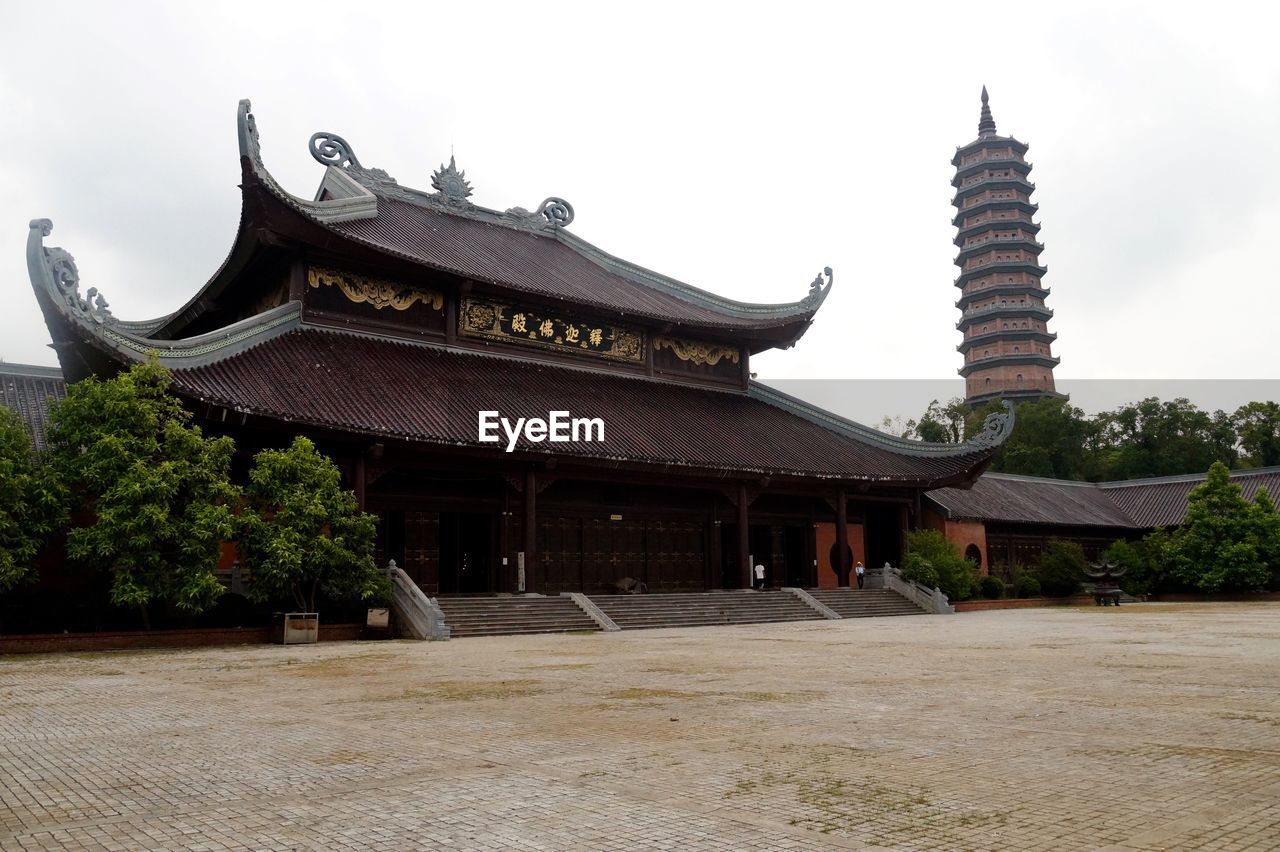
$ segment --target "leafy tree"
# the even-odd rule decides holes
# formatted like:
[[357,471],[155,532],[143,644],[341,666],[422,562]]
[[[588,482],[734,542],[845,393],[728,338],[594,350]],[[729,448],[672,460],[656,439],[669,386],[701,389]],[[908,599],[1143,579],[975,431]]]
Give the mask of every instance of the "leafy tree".
[[233,535],[233,509],[239,494],[228,478],[234,445],[230,438],[205,439],[199,428],[189,425],[190,415],[169,391],[169,372],[154,359],[107,381],[91,377],[70,386],[67,398],[52,407],[49,460],[71,490],[73,505],[93,521],[68,533],[67,551],[71,558],[111,574],[110,600],[116,605],[140,607],[146,622],[146,606],[154,601],[168,601],[184,612],[198,613],[209,607],[222,591],[213,573],[223,544]]
[[1256,537],[1259,556],[1270,572],[1269,586],[1273,588],[1280,587],[1280,513],[1265,487],[1261,487],[1256,494],[1251,509],[1251,514]]
[[[903,577],[939,588],[953,601],[969,599],[975,593],[977,567],[974,562],[963,557],[957,547],[936,530],[919,530],[907,533],[906,554],[903,565]],[[922,578],[935,578],[934,583]]]
[[1231,423],[1238,436],[1245,463],[1249,467],[1280,466],[1280,405],[1275,402],[1250,402],[1236,410],[1231,417]]
[[1116,540],[1104,553],[1103,560],[1117,564],[1126,571],[1118,582],[1123,591],[1133,595],[1144,595],[1168,589],[1176,584],[1170,573],[1172,540],[1170,534],[1162,528],[1158,528],[1137,541]]
[[1092,478],[1116,480],[1179,474],[1205,470],[1216,461],[1230,466],[1236,462],[1236,434],[1230,418],[1221,410],[1210,414],[1199,409],[1184,397],[1165,403],[1153,397],[1099,415],[1095,420],[1097,430]]
[[937,443],[959,443],[965,438],[966,422],[969,411],[960,398],[953,398],[944,405],[935,399],[931,401],[926,411],[915,426],[915,433],[920,440]]
[[65,493],[59,480],[49,467],[40,463],[33,451],[30,439],[16,414],[7,407],[0,406],[0,594],[35,577],[35,559],[45,539],[62,527],[66,520]]
[[1240,486],[1230,480],[1227,466],[1217,461],[1209,469],[1207,479],[1190,492],[1187,513],[1173,540],[1173,566],[1175,574],[1186,585],[1207,593],[1223,590],[1248,590],[1264,586],[1270,578],[1270,571],[1263,560],[1263,554],[1271,545],[1266,536],[1269,497],[1265,497],[1261,508],[1242,497]]
[[1034,572],[1044,594],[1053,597],[1068,596],[1079,591],[1088,563],[1082,548],[1078,543],[1052,538],[1047,544],[1035,567]]
[[287,450],[264,450],[256,455],[246,491],[248,501],[241,518],[240,554],[252,577],[248,597],[261,603],[289,596],[301,610],[314,613],[318,592],[333,600],[353,599],[382,600],[389,595],[389,581],[377,568],[372,557],[376,525],[375,517],[358,510],[354,493],[340,489],[340,472],[330,459],[320,454],[310,440],[298,436]]

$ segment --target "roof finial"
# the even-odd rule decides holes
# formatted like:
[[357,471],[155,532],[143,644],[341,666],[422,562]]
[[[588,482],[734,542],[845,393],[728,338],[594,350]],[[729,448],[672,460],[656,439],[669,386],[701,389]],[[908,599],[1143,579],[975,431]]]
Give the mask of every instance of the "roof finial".
[[981,110],[979,126],[979,137],[991,136],[996,134],[996,126],[989,105],[989,97],[985,84],[982,89],[981,98],[982,105]]

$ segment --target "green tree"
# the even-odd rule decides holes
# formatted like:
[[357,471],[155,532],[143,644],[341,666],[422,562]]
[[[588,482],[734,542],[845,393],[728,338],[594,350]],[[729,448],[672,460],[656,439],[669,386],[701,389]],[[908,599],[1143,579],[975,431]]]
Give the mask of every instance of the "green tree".
[[931,401],[926,411],[915,426],[915,433],[920,440],[937,443],[960,443],[965,437],[966,421],[968,414],[968,409],[960,398],[953,398],[944,405],[935,399]]
[[1207,593],[1225,590],[1249,590],[1266,585],[1270,578],[1270,570],[1263,560],[1263,553],[1270,545],[1261,531],[1266,528],[1266,504],[1270,504],[1269,497],[1264,497],[1264,506],[1260,508],[1243,498],[1239,484],[1231,481],[1226,465],[1216,461],[1209,469],[1207,479],[1190,492],[1187,513],[1173,540],[1173,567],[1176,575],[1185,585]]
[[310,440],[298,436],[287,450],[264,450],[255,456],[246,493],[248,500],[241,517],[240,556],[252,575],[248,596],[259,603],[290,597],[297,608],[314,613],[319,592],[333,600],[384,600],[389,594],[389,580],[377,568],[372,557],[376,526],[375,516],[359,511],[354,494],[340,488],[340,472],[330,459],[320,454]]
[[1172,540],[1170,534],[1162,528],[1158,528],[1137,541],[1116,540],[1104,553],[1103,560],[1117,564],[1126,571],[1118,582],[1123,591],[1133,595],[1144,595],[1167,590],[1176,584],[1170,573]]
[[1259,556],[1270,572],[1269,586],[1274,589],[1280,586],[1280,513],[1265,487],[1261,487],[1256,494],[1251,511]]
[[35,456],[29,437],[15,413],[7,407],[0,406],[0,594],[35,578],[35,559],[45,540],[64,525],[66,520],[65,493],[57,476]]
[[230,438],[205,439],[177,398],[169,393],[170,375],[154,358],[108,381],[90,378],[70,386],[67,398],[54,405],[51,413],[50,462],[71,490],[73,505],[93,521],[69,532],[67,546],[70,558],[111,574],[110,600],[116,605],[139,607],[147,624],[146,606],[156,601],[168,602],[191,614],[207,609],[223,590],[213,574],[222,546],[233,534],[233,509],[239,494],[228,478],[234,445]]
[[1251,467],[1280,466],[1280,405],[1275,402],[1250,402],[1236,410],[1230,418],[1239,439],[1244,464]]
[[903,563],[903,576],[907,579],[913,579],[925,585],[936,586],[953,601],[969,599],[975,592],[977,566],[970,560],[964,558],[957,547],[936,530],[918,530],[907,533],[906,554]]
[[1081,546],[1074,542],[1056,539],[1051,539],[1047,544],[1035,567],[1034,572],[1044,594],[1053,597],[1068,596],[1080,590],[1088,563]]
[[[1085,448],[1090,425],[1082,410],[1070,405],[1065,399],[1048,398],[1017,403],[1015,426],[1000,455],[993,464],[992,469],[999,472],[1073,480],[1083,479],[1087,468]],[[988,414],[1002,410],[1000,402],[993,402],[971,411],[965,422],[966,438],[978,429]]]
[[1210,414],[1199,409],[1187,399],[1179,398],[1166,403],[1152,397],[1097,416],[1093,465],[1090,478],[1113,480],[1192,473],[1205,470],[1216,461],[1231,467],[1237,460],[1236,445],[1237,437],[1230,418],[1222,410]]

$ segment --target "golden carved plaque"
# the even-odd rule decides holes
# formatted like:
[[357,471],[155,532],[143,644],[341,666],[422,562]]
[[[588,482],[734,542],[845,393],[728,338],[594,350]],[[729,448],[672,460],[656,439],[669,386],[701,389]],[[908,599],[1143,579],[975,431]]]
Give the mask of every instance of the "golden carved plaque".
[[642,362],[644,357],[644,336],[642,332],[602,323],[573,320],[536,309],[523,308],[482,299],[468,298],[463,302],[460,313],[459,334],[541,347],[554,350],[588,354],[619,361]]
[[390,307],[398,311],[404,311],[419,301],[435,310],[442,310],[444,301],[443,294],[435,291],[409,288],[393,282],[330,269],[312,267],[306,272],[309,287],[317,289],[323,286],[336,286],[348,300],[357,303],[367,303],[379,310]]
[[701,365],[714,366],[724,359],[736,365],[740,360],[740,351],[735,347],[663,336],[655,337],[654,345],[656,350],[670,349],[679,360]]

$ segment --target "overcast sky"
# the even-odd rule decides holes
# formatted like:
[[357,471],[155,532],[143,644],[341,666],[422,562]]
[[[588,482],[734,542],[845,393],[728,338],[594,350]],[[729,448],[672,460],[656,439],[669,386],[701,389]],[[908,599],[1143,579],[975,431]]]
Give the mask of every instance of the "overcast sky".
[[1280,223],[1280,23],[1269,5],[1202,4],[838,4],[374,3],[36,3],[0,0],[0,111],[4,124],[0,216],[0,358],[12,362],[56,364],[30,287],[23,254],[29,218],[49,217],[56,227],[49,241],[75,254],[84,286],[99,286],[118,317],[141,320],[182,305],[215,271],[231,245],[239,216],[236,105],[251,97],[267,165],[289,190],[309,197],[323,174],[305,146],[317,129],[344,135],[364,165],[382,167],[404,184],[429,189],[431,171],[454,152],[476,191],[472,200],[499,210],[562,195],[577,209],[572,230],[607,251],[731,298],[770,302],[798,300],[824,265],[835,268],[835,290],[797,348],[752,361],[762,378],[942,379],[960,393],[950,158],[976,136],[980,87],[987,84],[998,131],[1029,143],[1061,379],[1280,379],[1275,356],[1280,290],[1274,259]]

